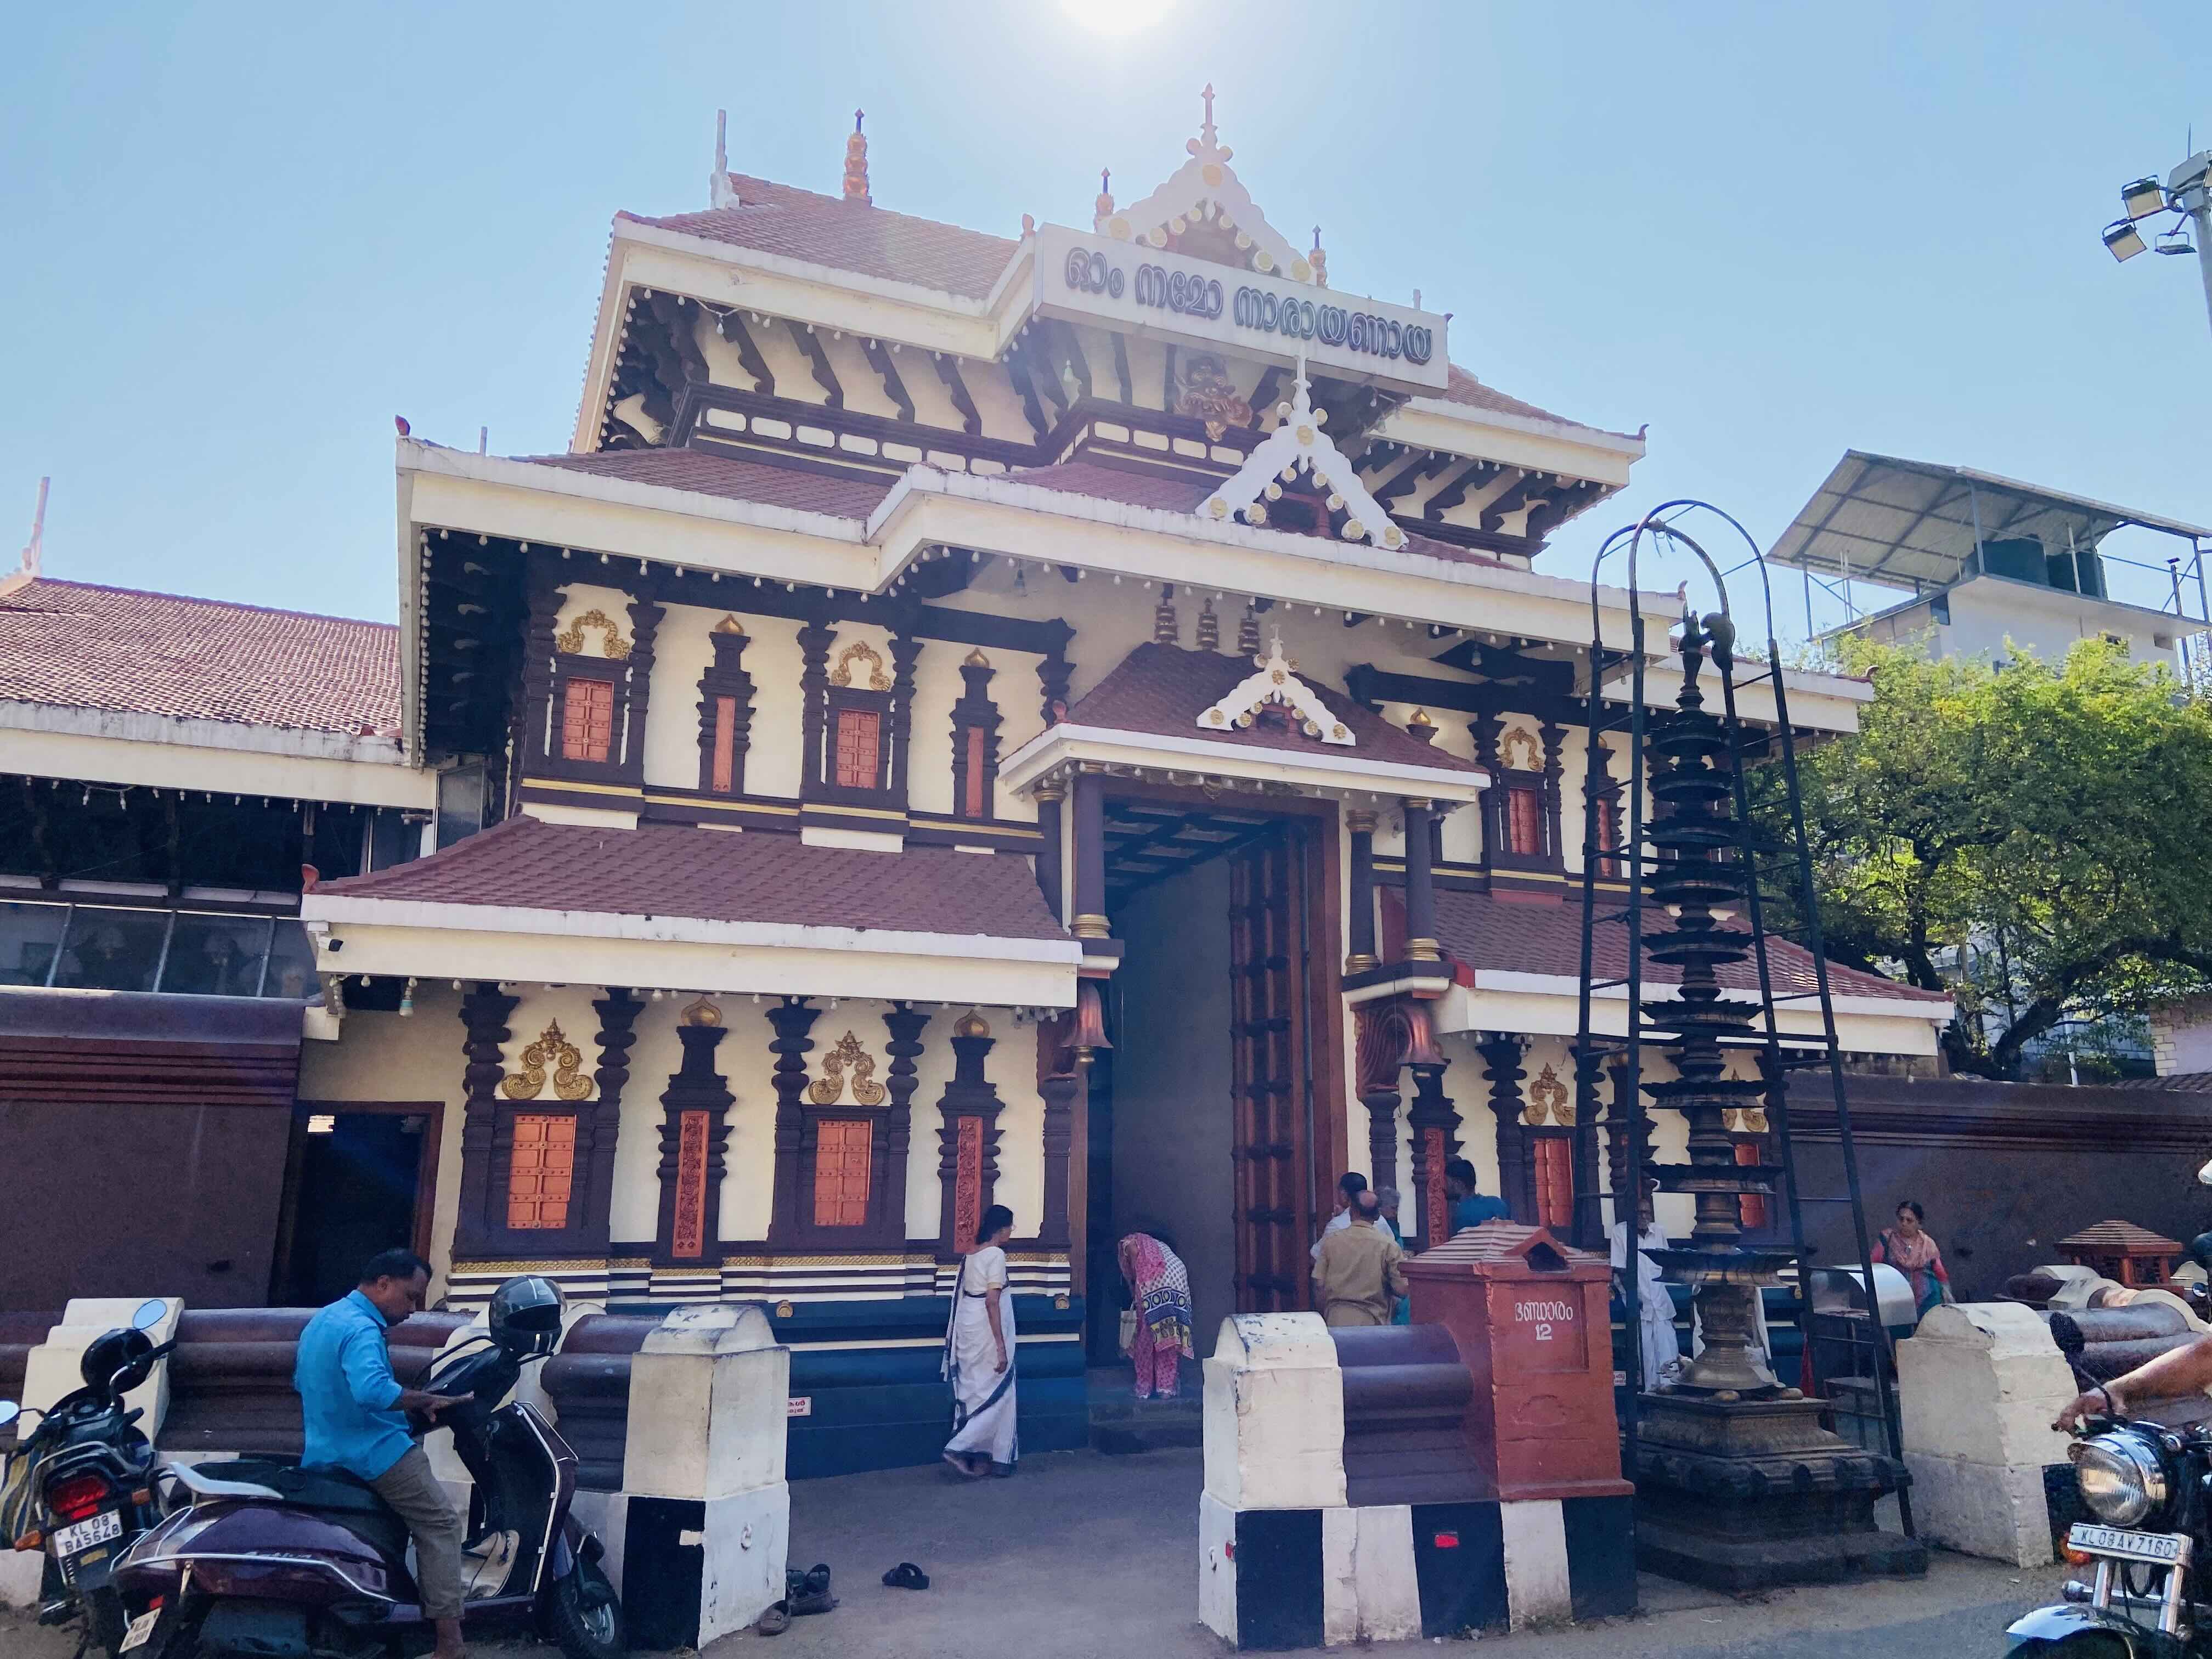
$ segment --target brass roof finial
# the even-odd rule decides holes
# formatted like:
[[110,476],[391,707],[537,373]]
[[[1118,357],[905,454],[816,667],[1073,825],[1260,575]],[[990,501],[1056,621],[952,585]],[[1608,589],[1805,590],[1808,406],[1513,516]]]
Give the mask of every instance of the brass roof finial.
[[1115,210],[1115,204],[1110,191],[1110,170],[1102,168],[1100,192],[1094,202],[1096,216],[1101,220],[1110,217]]
[[1309,259],[1314,282],[1316,286],[1327,286],[1327,256],[1322,244],[1320,225],[1314,226],[1313,246]]
[[863,131],[864,111],[856,109],[854,131],[847,142],[842,195],[848,202],[871,204],[867,159],[867,142]]

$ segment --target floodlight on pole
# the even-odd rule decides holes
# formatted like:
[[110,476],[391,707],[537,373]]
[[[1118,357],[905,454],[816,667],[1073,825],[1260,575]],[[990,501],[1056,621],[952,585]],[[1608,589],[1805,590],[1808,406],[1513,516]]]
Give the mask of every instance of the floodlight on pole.
[[2121,196],[2124,212],[2130,220],[2139,220],[2165,210],[2167,205],[2164,189],[2155,176],[2146,176],[2123,187]]
[[2124,262],[2145,251],[2147,245],[2132,220],[2124,218],[2107,226],[2103,234],[2104,243],[2118,261]]
[[2118,261],[2125,262],[2150,246],[2137,227],[2140,222],[2169,211],[2178,216],[2154,237],[2157,252],[2169,255],[2194,253],[2198,257],[2208,312],[2212,316],[2212,149],[2195,153],[2172,171],[2161,185],[2154,176],[2145,176],[2123,186],[2120,194],[2126,216],[2106,226],[2101,234],[2105,245]]

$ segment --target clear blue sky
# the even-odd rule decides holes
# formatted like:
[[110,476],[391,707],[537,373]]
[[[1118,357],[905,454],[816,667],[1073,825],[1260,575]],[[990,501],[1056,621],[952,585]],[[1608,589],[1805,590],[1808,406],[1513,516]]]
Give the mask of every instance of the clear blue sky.
[[[1582,570],[1604,530],[1673,493],[1711,496],[1771,541],[1847,446],[1971,465],[2199,521],[2212,518],[2205,409],[2212,341],[2192,261],[2112,262],[2097,240],[2123,181],[2180,160],[2189,124],[2212,133],[2212,42],[2201,0],[2127,4],[1206,4],[1198,0],[975,0],[967,5],[212,5],[172,3],[19,10],[0,63],[0,564],[24,538],[39,476],[55,476],[46,544],[49,574],[379,617],[395,614],[392,416],[437,441],[520,454],[562,447],[571,429],[611,214],[703,208],[715,108],[728,107],[734,167],[834,191],[852,108],[866,106],[878,204],[1012,235],[1022,216],[1084,222],[1103,165],[1126,200],[1176,165],[1208,78],[1241,174],[1277,225],[1323,228],[1334,287],[1454,311],[1453,356],[1496,386],[1581,421],[1651,434],[1632,490],[1560,532],[1544,568]],[[1155,16],[1117,36],[1103,19]]]

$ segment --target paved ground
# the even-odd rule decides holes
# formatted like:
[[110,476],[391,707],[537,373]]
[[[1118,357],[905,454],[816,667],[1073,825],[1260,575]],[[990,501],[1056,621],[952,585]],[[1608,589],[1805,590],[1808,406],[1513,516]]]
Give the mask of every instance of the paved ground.
[[[793,1488],[793,1565],[829,1562],[842,1605],[771,1640],[745,1634],[714,1644],[708,1659],[1213,1659],[1224,1650],[1195,1620],[1196,1506],[1203,1475],[1197,1449],[1169,1449],[1123,1457],[1083,1452],[1031,1456],[1012,1481],[962,1482],[939,1466],[797,1483]],[[1791,1589],[1747,1602],[1646,1577],[1644,1614],[1632,1621],[1504,1638],[1516,1659],[1608,1659],[1624,1650],[1686,1659],[1996,1659],[2005,1625],[2021,1610],[2054,1599],[2063,1569],[2023,1571],[1940,1553],[1925,1580]],[[0,1610],[0,1656],[7,1659],[69,1659],[75,1643]],[[933,1580],[926,1593],[886,1589],[880,1575],[902,1559],[917,1562]],[[528,1645],[474,1650],[486,1659],[549,1659],[553,1649]],[[1410,1642],[1370,1648],[1377,1654],[1434,1653],[1438,1644]]]

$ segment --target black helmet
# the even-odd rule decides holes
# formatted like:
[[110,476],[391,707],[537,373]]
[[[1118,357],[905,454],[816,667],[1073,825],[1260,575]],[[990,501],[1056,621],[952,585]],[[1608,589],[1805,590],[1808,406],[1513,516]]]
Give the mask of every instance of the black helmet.
[[492,1337],[501,1346],[516,1352],[550,1352],[560,1334],[565,1298],[554,1281],[542,1275],[525,1274],[508,1279],[499,1286],[488,1306],[488,1323]]
[[91,1341],[81,1358],[80,1373],[84,1383],[98,1395],[119,1395],[141,1384],[151,1370],[150,1357],[155,1344],[144,1331],[126,1328],[107,1331]]

